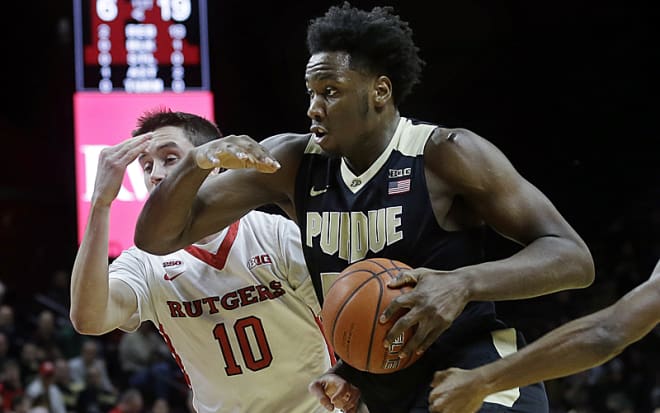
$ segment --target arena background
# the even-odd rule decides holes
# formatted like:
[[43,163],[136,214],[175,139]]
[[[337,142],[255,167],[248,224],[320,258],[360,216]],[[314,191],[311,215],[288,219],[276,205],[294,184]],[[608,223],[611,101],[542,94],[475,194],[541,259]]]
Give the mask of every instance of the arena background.
[[[579,1],[528,2],[474,0],[430,2],[429,1],[353,1],[356,6],[392,5],[411,25],[426,65],[421,83],[401,108],[402,114],[454,127],[467,127],[495,143],[526,178],[540,188],[590,245],[596,264],[596,282],[589,288],[531,300],[499,304],[500,314],[532,339],[558,325],[609,304],[648,277],[660,254],[660,180],[658,130],[658,16],[649,2]],[[0,216],[1,261],[0,280],[7,290],[0,301],[14,308],[19,329],[29,332],[58,271],[70,272],[76,249],[72,97],[74,90],[74,68],[71,1],[3,3],[1,85],[0,133],[3,153]],[[212,0],[208,1],[211,81],[217,123],[225,133],[246,133],[258,139],[284,131],[307,131],[309,122],[305,115],[307,100],[302,74],[306,60],[305,33],[307,22],[338,2],[257,2]],[[660,331],[656,330],[605,367],[572,377],[547,383],[554,411],[644,412],[660,406]],[[492,235],[488,252],[492,258],[516,251],[516,246]],[[113,353],[111,346],[107,350],[108,364]]]

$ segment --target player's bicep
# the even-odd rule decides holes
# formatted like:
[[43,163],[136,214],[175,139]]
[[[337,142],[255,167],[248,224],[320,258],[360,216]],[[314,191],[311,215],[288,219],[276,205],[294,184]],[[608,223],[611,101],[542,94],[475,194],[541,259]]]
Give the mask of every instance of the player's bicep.
[[511,167],[512,171],[501,175],[487,178],[483,189],[466,193],[465,197],[469,204],[488,225],[504,236],[525,245],[540,237],[549,236],[565,236],[574,233],[548,198],[539,190],[521,176]]

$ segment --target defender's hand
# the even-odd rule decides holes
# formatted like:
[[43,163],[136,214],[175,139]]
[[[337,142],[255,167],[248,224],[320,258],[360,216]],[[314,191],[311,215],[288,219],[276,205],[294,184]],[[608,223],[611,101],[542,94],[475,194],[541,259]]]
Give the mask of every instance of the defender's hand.
[[472,413],[477,412],[482,405],[484,398],[488,395],[483,392],[484,386],[480,382],[480,377],[472,371],[455,368],[451,368],[447,370],[436,372],[431,385],[433,388],[429,396],[429,408],[431,413]]
[[138,155],[146,149],[152,137],[152,133],[146,133],[129,139],[110,147],[104,148],[100,153],[93,195],[92,196],[92,203],[99,205],[109,206],[117,196],[121,187],[124,175],[128,165],[137,159]]
[[405,357],[415,352],[421,354],[447,329],[463,310],[467,303],[468,291],[463,278],[453,272],[432,270],[427,268],[418,268],[410,270],[405,270],[387,285],[391,288],[400,288],[406,285],[415,286],[412,291],[401,295],[394,299],[381,315],[380,322],[387,322],[399,309],[406,308],[410,309],[392,327],[386,336],[384,346],[386,347],[410,327],[417,326],[415,333],[406,344],[401,352],[401,357]]
[[194,149],[194,154],[195,160],[198,166],[203,169],[223,168],[230,169],[237,169],[252,168],[265,173],[272,173],[276,171],[280,168],[279,162],[273,157],[269,153],[265,148],[248,136],[244,135],[230,135],[225,137],[209,142]]
[[360,397],[360,390],[338,375],[333,373],[326,373],[310,383],[308,388],[310,392],[318,398],[321,405],[329,411],[336,409],[340,409],[345,413],[356,413],[359,405]]

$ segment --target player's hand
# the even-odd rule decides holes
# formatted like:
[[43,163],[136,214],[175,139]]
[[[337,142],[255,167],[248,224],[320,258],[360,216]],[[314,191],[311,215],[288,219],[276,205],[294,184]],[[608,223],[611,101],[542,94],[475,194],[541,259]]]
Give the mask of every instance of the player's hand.
[[386,347],[409,328],[416,326],[415,334],[408,340],[401,352],[400,357],[406,357],[414,353],[422,354],[451,324],[460,314],[467,303],[468,291],[462,277],[458,276],[453,272],[432,270],[425,267],[401,271],[399,276],[387,285],[391,288],[400,288],[406,285],[414,287],[412,291],[403,294],[394,299],[381,315],[380,322],[385,323],[400,309],[406,308],[410,310],[396,321],[386,336],[384,346]]
[[433,413],[472,413],[477,412],[482,405],[484,398],[488,395],[483,392],[484,387],[480,382],[480,376],[473,370],[464,370],[456,368],[449,368],[451,369],[436,372],[433,380],[431,384],[433,388],[429,396],[429,411]]
[[225,137],[209,142],[194,149],[194,155],[196,163],[200,168],[205,169],[223,168],[230,169],[239,169],[252,168],[265,173],[272,173],[276,171],[280,168],[280,164],[265,148],[248,136],[244,135],[230,135]]
[[321,405],[329,411],[333,411],[335,409],[339,409],[346,413],[356,413],[359,405],[360,397],[360,390],[338,375],[333,373],[326,373],[310,383],[309,388],[310,392],[318,398]]
[[105,148],[100,152],[94,190],[92,197],[92,203],[98,205],[109,206],[118,195],[126,169],[138,156],[141,152],[145,151],[152,137],[152,133],[146,133],[126,140],[113,146]]

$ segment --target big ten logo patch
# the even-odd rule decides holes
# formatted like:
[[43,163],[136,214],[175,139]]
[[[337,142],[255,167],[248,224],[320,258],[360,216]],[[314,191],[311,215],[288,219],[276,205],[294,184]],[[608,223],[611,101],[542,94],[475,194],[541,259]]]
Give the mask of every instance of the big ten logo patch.
[[261,265],[270,264],[272,263],[271,257],[267,254],[262,254],[253,257],[248,260],[247,265],[248,269],[251,270],[256,267]]

